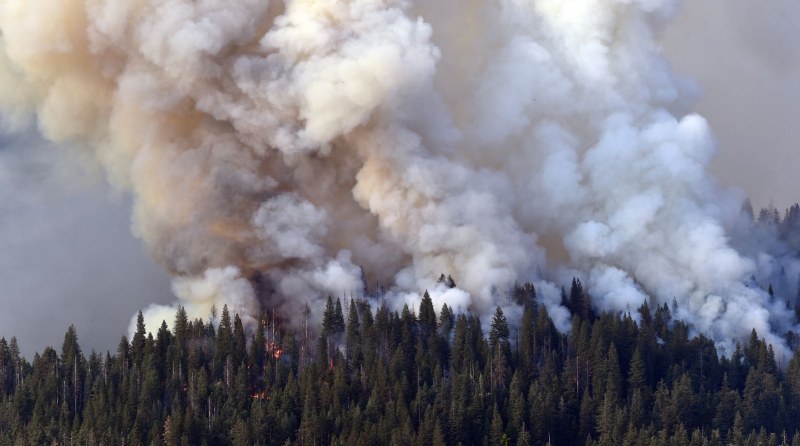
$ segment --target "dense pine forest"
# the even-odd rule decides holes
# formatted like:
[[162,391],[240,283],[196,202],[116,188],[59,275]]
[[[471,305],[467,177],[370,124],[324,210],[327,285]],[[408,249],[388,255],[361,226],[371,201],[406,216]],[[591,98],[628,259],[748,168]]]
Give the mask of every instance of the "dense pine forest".
[[686,324],[672,318],[669,306],[641,307],[639,324],[628,314],[594,314],[589,303],[589,293],[576,278],[561,296],[573,315],[571,333],[558,334],[544,306],[538,305],[534,285],[522,283],[509,292],[525,308],[521,320],[510,322],[498,307],[485,334],[478,318],[469,314],[456,315],[445,305],[437,313],[427,292],[417,312],[405,306],[401,312],[391,312],[384,303],[374,310],[366,300],[329,299],[321,327],[301,331],[285,329],[279,319],[268,315],[250,329],[224,307],[216,325],[202,320],[189,321],[181,308],[170,331],[164,322],[154,335],[147,330],[141,316],[133,339],[123,338],[114,354],[83,353],[74,327],[67,330],[60,352],[48,347],[30,362],[21,357],[15,339],[0,341],[0,444],[17,445],[284,445],[596,445],[800,445],[800,355],[779,365],[771,347],[759,340],[757,333],[729,357],[721,357],[711,341],[701,336],[690,339]]
[[[156,330],[145,326],[141,312],[133,339],[121,338],[115,353],[82,352],[77,331],[70,326],[59,352],[49,346],[29,361],[21,355],[15,338],[0,340],[0,445],[568,445],[800,445],[800,355],[780,359],[755,332],[728,357],[721,355],[712,341],[702,336],[691,337],[686,323],[673,319],[669,304],[652,308],[646,303],[632,314],[596,314],[591,305],[591,293],[577,278],[562,290],[562,302],[572,315],[571,332],[559,334],[531,283],[515,285],[506,297],[524,309],[522,316],[510,321],[499,307],[485,327],[476,315],[455,313],[445,305],[437,310],[426,292],[418,309],[406,307],[394,313],[381,299],[328,299],[321,325],[315,328],[302,314],[301,329],[289,329],[285,315],[263,314],[256,323],[246,324],[226,307],[206,320],[190,320],[180,307],[170,329],[165,321]],[[794,205],[782,220],[775,209],[761,210],[752,228],[777,234],[793,249],[800,248],[800,206]],[[787,332],[788,344],[798,350],[800,339]],[[450,277],[441,276],[442,286],[456,286]]]

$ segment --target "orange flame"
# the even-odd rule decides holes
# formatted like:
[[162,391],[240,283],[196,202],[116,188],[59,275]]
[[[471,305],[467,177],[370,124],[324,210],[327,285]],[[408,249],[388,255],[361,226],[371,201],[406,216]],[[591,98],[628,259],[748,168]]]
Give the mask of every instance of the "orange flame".
[[281,345],[274,341],[266,342],[266,348],[267,352],[271,354],[275,360],[280,359],[283,353]]
[[267,392],[263,391],[259,392],[256,392],[251,394],[251,398],[253,399],[262,400],[268,400],[269,398]]

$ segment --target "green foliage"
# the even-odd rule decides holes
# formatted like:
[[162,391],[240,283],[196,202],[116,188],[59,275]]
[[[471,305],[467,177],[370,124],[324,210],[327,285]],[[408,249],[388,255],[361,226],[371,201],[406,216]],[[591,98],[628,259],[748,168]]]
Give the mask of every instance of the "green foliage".
[[16,340],[0,339],[0,444],[114,444],[185,445],[409,444],[430,445],[693,445],[800,444],[800,359],[793,357],[783,370],[777,367],[773,350],[754,332],[748,343],[736,349],[729,358],[719,356],[712,342],[702,336],[689,340],[687,326],[673,319],[668,305],[641,307],[638,325],[628,314],[595,314],[587,304],[588,290],[575,278],[564,300],[573,315],[571,331],[559,334],[545,308],[538,305],[533,284],[515,285],[509,300],[523,307],[521,319],[509,321],[498,307],[485,334],[480,319],[468,313],[455,315],[445,304],[437,317],[430,297],[426,292],[417,312],[407,306],[398,314],[382,304],[375,312],[368,301],[348,301],[346,322],[340,299],[328,299],[321,326],[310,325],[307,332],[320,334],[315,340],[303,332],[288,331],[282,321],[264,317],[248,327],[224,306],[217,327],[202,320],[189,321],[183,308],[179,308],[171,329],[162,322],[155,336],[147,331],[140,313],[132,341],[122,338],[114,354],[83,353],[75,327],[68,328],[59,353],[48,347],[28,361],[20,355]]

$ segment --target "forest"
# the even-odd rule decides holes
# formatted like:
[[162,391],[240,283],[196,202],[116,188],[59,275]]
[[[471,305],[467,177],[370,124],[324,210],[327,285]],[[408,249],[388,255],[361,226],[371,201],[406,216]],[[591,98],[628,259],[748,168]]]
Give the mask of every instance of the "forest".
[[20,355],[16,339],[0,340],[0,444],[17,445],[460,445],[800,445],[800,358],[796,355],[785,364],[778,364],[772,349],[756,333],[728,357],[720,356],[713,343],[702,335],[690,339],[687,325],[672,318],[669,305],[640,307],[641,321],[637,323],[630,314],[595,314],[589,304],[589,292],[576,278],[562,296],[572,315],[572,331],[560,335],[544,307],[537,304],[535,287],[528,283],[514,286],[511,297],[525,307],[512,340],[509,320],[498,306],[486,334],[477,316],[453,313],[445,304],[437,313],[426,292],[417,312],[405,306],[401,312],[391,312],[384,302],[374,311],[366,300],[329,299],[321,327],[290,331],[267,314],[250,330],[224,307],[216,325],[200,319],[190,321],[180,308],[170,331],[165,321],[154,335],[145,328],[140,312],[136,334],[129,340],[123,336],[115,353],[82,352],[74,326],[66,332],[60,352],[48,347],[29,362]]
[[[562,289],[562,304],[571,312],[571,331],[559,334],[532,283],[519,283],[507,290],[507,298],[524,309],[520,318],[510,320],[499,306],[485,325],[474,313],[457,314],[445,304],[437,310],[426,291],[419,307],[392,311],[384,300],[329,298],[319,327],[302,315],[301,329],[291,329],[281,315],[269,310],[248,325],[226,307],[204,319],[190,320],[180,307],[171,326],[146,327],[141,312],[133,338],[122,337],[115,352],[83,352],[75,327],[68,328],[59,352],[49,346],[29,360],[21,355],[16,338],[0,339],[0,445],[451,445],[800,445],[800,355],[780,359],[755,331],[727,357],[706,336],[692,336],[686,323],[673,318],[670,306],[644,304],[633,313],[597,314],[591,304],[591,293],[577,277]],[[799,219],[800,207],[792,207],[782,221],[776,211],[762,211],[755,223],[789,235]],[[786,333],[788,344],[798,350],[800,342],[793,333]],[[441,286],[456,286],[452,278],[441,275]]]

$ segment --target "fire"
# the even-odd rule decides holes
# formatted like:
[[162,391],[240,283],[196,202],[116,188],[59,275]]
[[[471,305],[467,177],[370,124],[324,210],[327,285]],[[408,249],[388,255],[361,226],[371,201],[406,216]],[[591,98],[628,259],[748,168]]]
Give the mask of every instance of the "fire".
[[275,360],[280,359],[283,353],[281,345],[274,341],[270,341],[266,343],[266,348],[267,352],[271,354]]
[[251,398],[253,399],[262,400],[266,400],[270,399],[266,391],[262,391],[260,392],[256,392],[251,394]]

